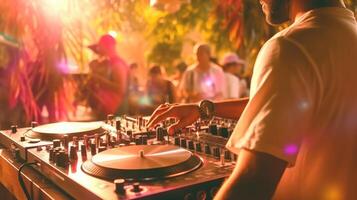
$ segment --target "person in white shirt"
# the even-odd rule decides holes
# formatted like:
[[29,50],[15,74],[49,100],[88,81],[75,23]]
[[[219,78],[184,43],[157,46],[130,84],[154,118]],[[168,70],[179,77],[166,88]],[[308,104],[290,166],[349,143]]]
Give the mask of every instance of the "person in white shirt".
[[247,85],[244,79],[241,80],[237,75],[242,69],[246,63],[245,61],[240,58],[237,54],[233,53],[227,53],[226,55],[225,53],[222,63],[222,67],[225,73],[226,84],[226,88],[223,92],[223,97],[226,99],[231,99],[235,98],[244,97],[247,93]]
[[210,61],[211,53],[210,47],[206,44],[200,44],[195,47],[195,51],[197,59],[197,63],[190,66],[188,68],[184,73],[179,88],[179,92],[181,95],[183,102],[197,102],[203,99],[207,99],[216,100],[223,99],[223,92],[225,85],[224,73],[221,68]]
[[153,114],[149,122],[149,127],[168,117],[176,117],[179,121],[168,129],[170,133],[192,123],[199,118],[213,115],[240,119],[227,145],[230,150],[239,154],[235,169],[216,195],[216,199],[305,199],[309,200],[324,199],[344,200],[357,199],[357,154],[357,90],[353,87],[357,86],[357,24],[353,12],[347,9],[342,0],[260,0],[267,20],[271,24],[279,24],[291,20],[292,24],[265,43],[260,52],[255,63],[252,80],[250,99],[243,99],[209,103],[179,105],[169,106],[160,106]]

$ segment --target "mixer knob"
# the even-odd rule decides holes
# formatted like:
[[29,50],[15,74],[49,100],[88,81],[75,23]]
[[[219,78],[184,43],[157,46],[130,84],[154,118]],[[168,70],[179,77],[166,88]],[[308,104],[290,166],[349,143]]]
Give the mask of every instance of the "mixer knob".
[[141,137],[137,137],[139,138],[135,138],[135,144],[137,145],[141,145],[142,143]]
[[31,122],[31,127],[34,128],[37,126],[38,126],[38,122],[34,121]]
[[39,146],[35,149],[38,151],[42,151],[42,146]]
[[180,146],[180,137],[175,137],[174,140],[174,144],[178,146]]
[[75,160],[78,159],[77,150],[78,147],[76,145],[72,145],[70,148],[70,158],[71,160]]
[[133,136],[133,132],[131,130],[127,130],[126,133],[129,137],[130,139],[131,142]]
[[87,149],[85,144],[83,144],[80,146],[81,154],[82,158],[86,158],[87,156]]
[[133,186],[132,191],[136,193],[140,192],[142,189],[140,186],[140,183],[138,182],[134,183],[133,182]]
[[99,134],[95,134],[94,136],[95,142],[94,143],[96,147],[99,147],[100,145],[100,138]]
[[164,141],[164,128],[162,127],[157,127],[156,130],[156,140],[159,141]]
[[91,154],[92,156],[96,155],[97,151],[96,153],[96,144],[95,143],[91,143],[90,146]]
[[122,121],[119,120],[115,121],[115,126],[117,131],[120,130],[121,130],[121,122]]
[[98,148],[98,153],[99,153],[106,150],[108,148],[105,146],[101,146],[99,147]]
[[54,149],[52,148],[50,149],[49,150],[49,161],[53,161],[54,159]]
[[231,159],[231,155],[230,151],[226,150],[225,149],[224,155],[224,159],[228,161],[231,161],[232,157]]
[[217,135],[218,133],[217,125],[216,124],[212,124],[210,125],[209,126],[209,130],[208,128],[209,133],[211,133],[213,135]]
[[188,140],[188,149],[192,150],[196,149],[194,147],[194,142],[192,140]]
[[107,122],[108,124],[112,124],[112,120],[114,119],[114,115],[112,114],[108,114],[107,117]]
[[213,156],[217,158],[220,158],[220,148],[218,147],[213,147]]
[[202,152],[202,150],[201,143],[197,142],[195,145],[195,148],[197,152]]
[[137,144],[135,142],[131,142],[130,141],[129,146],[133,146]]
[[218,132],[221,137],[228,138],[229,136],[229,132],[227,127],[220,127],[218,130]]
[[236,162],[238,157],[237,154],[233,154],[233,161],[235,161]]
[[210,155],[211,154],[211,150],[209,145],[207,144],[206,143],[204,147],[205,151],[205,154],[209,154]]
[[85,146],[85,148],[89,148],[89,137],[87,135],[83,135],[83,143]]
[[60,167],[65,167],[67,166],[69,162],[68,158],[68,154],[66,154],[64,150],[60,150],[62,151],[59,151],[57,158],[56,165]]
[[17,131],[17,125],[12,125],[11,128],[11,133],[16,133]]
[[72,144],[76,146],[77,148],[78,151],[79,142],[78,144],[78,137],[77,136],[73,136],[72,140]]
[[125,192],[124,186],[125,180],[126,179],[115,179],[114,182],[115,186],[115,190],[117,193],[124,194]]
[[144,136],[141,136],[142,143],[143,145],[147,145],[148,143],[147,144],[148,138],[145,134]]
[[54,148],[59,147],[60,147],[60,140],[58,139],[54,139],[53,142],[53,146]]
[[20,139],[21,142],[24,142],[26,140],[25,136],[21,136]]
[[186,139],[182,138],[180,140],[180,146],[183,148],[187,148],[187,146]]
[[68,135],[64,135],[63,138],[63,145],[65,149],[68,149],[69,140],[69,136]]
[[120,147],[122,147],[127,146],[123,143],[120,143],[119,146]]

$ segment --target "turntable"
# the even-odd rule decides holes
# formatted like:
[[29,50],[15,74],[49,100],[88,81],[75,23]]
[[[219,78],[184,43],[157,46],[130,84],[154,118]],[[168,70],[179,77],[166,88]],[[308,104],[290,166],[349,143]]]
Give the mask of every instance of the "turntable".
[[102,135],[105,131],[102,126],[105,124],[102,122],[57,122],[59,123],[55,123],[47,124],[43,125],[32,128],[31,131],[27,132],[25,136],[32,138],[36,138],[44,140],[48,140],[59,139],[63,138],[64,135],[68,135],[70,139],[74,137],[72,136],[80,137],[84,135],[93,135],[97,133]]
[[176,176],[188,173],[200,167],[202,163],[202,161],[200,157],[185,149],[171,145],[136,145],[132,146],[120,147],[104,151],[94,156],[89,160],[83,163],[82,167],[83,171],[93,176],[109,180],[113,180],[119,178],[141,181],[147,180],[162,179]]

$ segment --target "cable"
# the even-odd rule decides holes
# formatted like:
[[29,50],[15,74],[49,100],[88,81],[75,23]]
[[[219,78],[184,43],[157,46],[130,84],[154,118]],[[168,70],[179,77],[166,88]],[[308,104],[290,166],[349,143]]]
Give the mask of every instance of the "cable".
[[25,163],[20,166],[18,172],[18,180],[22,189],[25,194],[27,199],[29,200],[33,200],[32,199],[27,190],[23,179],[21,173],[22,169],[27,166],[34,165],[38,164],[36,163],[38,162],[33,162],[29,163]]

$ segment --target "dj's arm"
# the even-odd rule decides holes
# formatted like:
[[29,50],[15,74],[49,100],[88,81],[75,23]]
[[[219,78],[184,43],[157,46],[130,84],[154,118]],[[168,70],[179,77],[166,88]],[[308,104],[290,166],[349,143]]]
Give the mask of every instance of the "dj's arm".
[[268,154],[250,150],[242,149],[239,154],[238,160],[234,170],[231,175],[225,182],[216,195],[215,200],[238,199],[247,200],[245,199],[254,200],[271,199],[273,196],[277,186],[287,166],[287,162]]
[[243,111],[249,100],[249,98],[241,98],[239,99],[225,100],[214,102],[214,116],[223,118],[238,119]]

